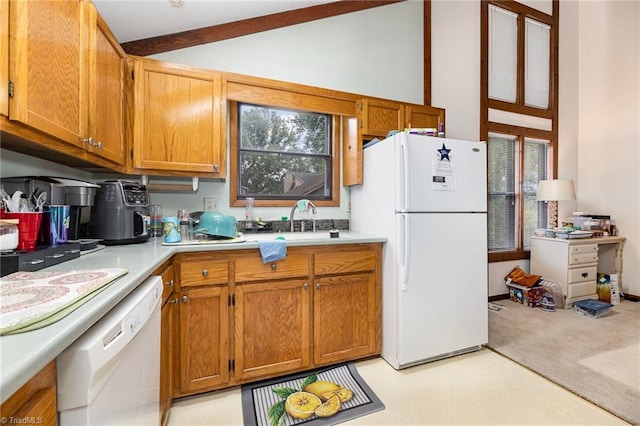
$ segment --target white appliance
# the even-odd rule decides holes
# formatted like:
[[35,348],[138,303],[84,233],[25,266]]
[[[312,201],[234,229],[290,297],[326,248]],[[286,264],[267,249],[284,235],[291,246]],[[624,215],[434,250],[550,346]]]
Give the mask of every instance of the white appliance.
[[158,425],[160,421],[159,388],[160,364],[160,303],[162,292],[162,282],[160,277],[154,276],[146,280],[90,329],[63,352],[57,359],[57,379],[59,422],[60,426],[75,425]]
[[486,143],[415,135],[402,132],[365,148],[363,152],[364,184],[351,187],[351,215],[350,228],[354,231],[382,234],[388,238],[383,250],[382,295],[382,357],[397,369],[480,349],[488,340],[487,300],[488,296]]

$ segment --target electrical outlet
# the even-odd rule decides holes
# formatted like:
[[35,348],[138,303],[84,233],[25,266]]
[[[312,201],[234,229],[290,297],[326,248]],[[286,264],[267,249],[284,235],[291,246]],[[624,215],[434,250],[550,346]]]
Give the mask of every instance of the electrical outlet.
[[204,197],[204,211],[206,212],[219,211],[219,198],[217,197]]

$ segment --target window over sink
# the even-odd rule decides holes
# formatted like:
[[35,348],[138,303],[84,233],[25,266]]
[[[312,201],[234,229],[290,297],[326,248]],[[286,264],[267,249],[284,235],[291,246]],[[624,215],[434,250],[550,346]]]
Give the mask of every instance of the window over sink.
[[239,102],[230,102],[229,114],[230,118],[231,200],[232,204],[239,205],[248,197],[254,198],[256,205],[289,206],[293,201],[304,198],[317,202],[334,200],[337,196],[336,183],[339,179],[339,165],[336,147],[340,142],[335,128],[339,122],[331,114],[288,108]]

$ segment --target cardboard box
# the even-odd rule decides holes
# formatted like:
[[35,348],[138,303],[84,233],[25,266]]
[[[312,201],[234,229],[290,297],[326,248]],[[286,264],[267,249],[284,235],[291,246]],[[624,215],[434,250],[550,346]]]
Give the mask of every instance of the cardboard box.
[[528,287],[512,283],[507,283],[509,290],[510,300],[521,304],[525,304],[530,307],[539,307],[542,301],[543,296],[546,290],[541,286]]
[[618,274],[611,274],[597,273],[597,288],[598,300],[607,303],[616,304],[620,303],[620,298],[618,280]]

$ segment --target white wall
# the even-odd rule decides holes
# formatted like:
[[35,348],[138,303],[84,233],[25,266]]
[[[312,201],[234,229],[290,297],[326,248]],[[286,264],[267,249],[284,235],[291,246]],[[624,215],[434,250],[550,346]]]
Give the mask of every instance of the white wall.
[[624,250],[624,269],[622,291],[640,296],[640,162],[640,53],[640,2],[634,1],[579,2],[578,38],[577,48],[578,54],[578,180],[577,197],[579,210],[597,214],[610,214],[621,232],[627,239]]
[[25,155],[3,149],[0,149],[0,177],[25,176],[48,176],[65,177],[86,180],[91,180],[92,174],[69,167],[55,163],[46,160]]
[[[424,91],[422,67],[423,49],[423,33],[422,28],[423,2],[418,0],[400,3],[223,41],[154,55],[155,59],[297,83],[361,94],[422,104]],[[229,207],[229,182],[222,183],[202,181],[201,188],[195,196],[163,194],[152,194],[152,201],[166,206],[169,212],[181,207],[202,211],[202,197],[209,195],[219,196],[223,212],[234,215],[239,219],[245,218],[243,209]],[[318,218],[349,218],[349,188],[341,188],[341,207],[318,209]],[[255,215],[267,220],[289,215],[289,208],[254,208]]]
[[423,0],[411,0],[403,3],[389,5],[255,34],[155,55],[152,58],[191,65],[338,90],[416,103],[423,104],[423,35],[422,28]]
[[478,141],[480,132],[480,39],[480,3],[476,1],[432,1],[432,105],[445,108],[446,132],[448,137]]

